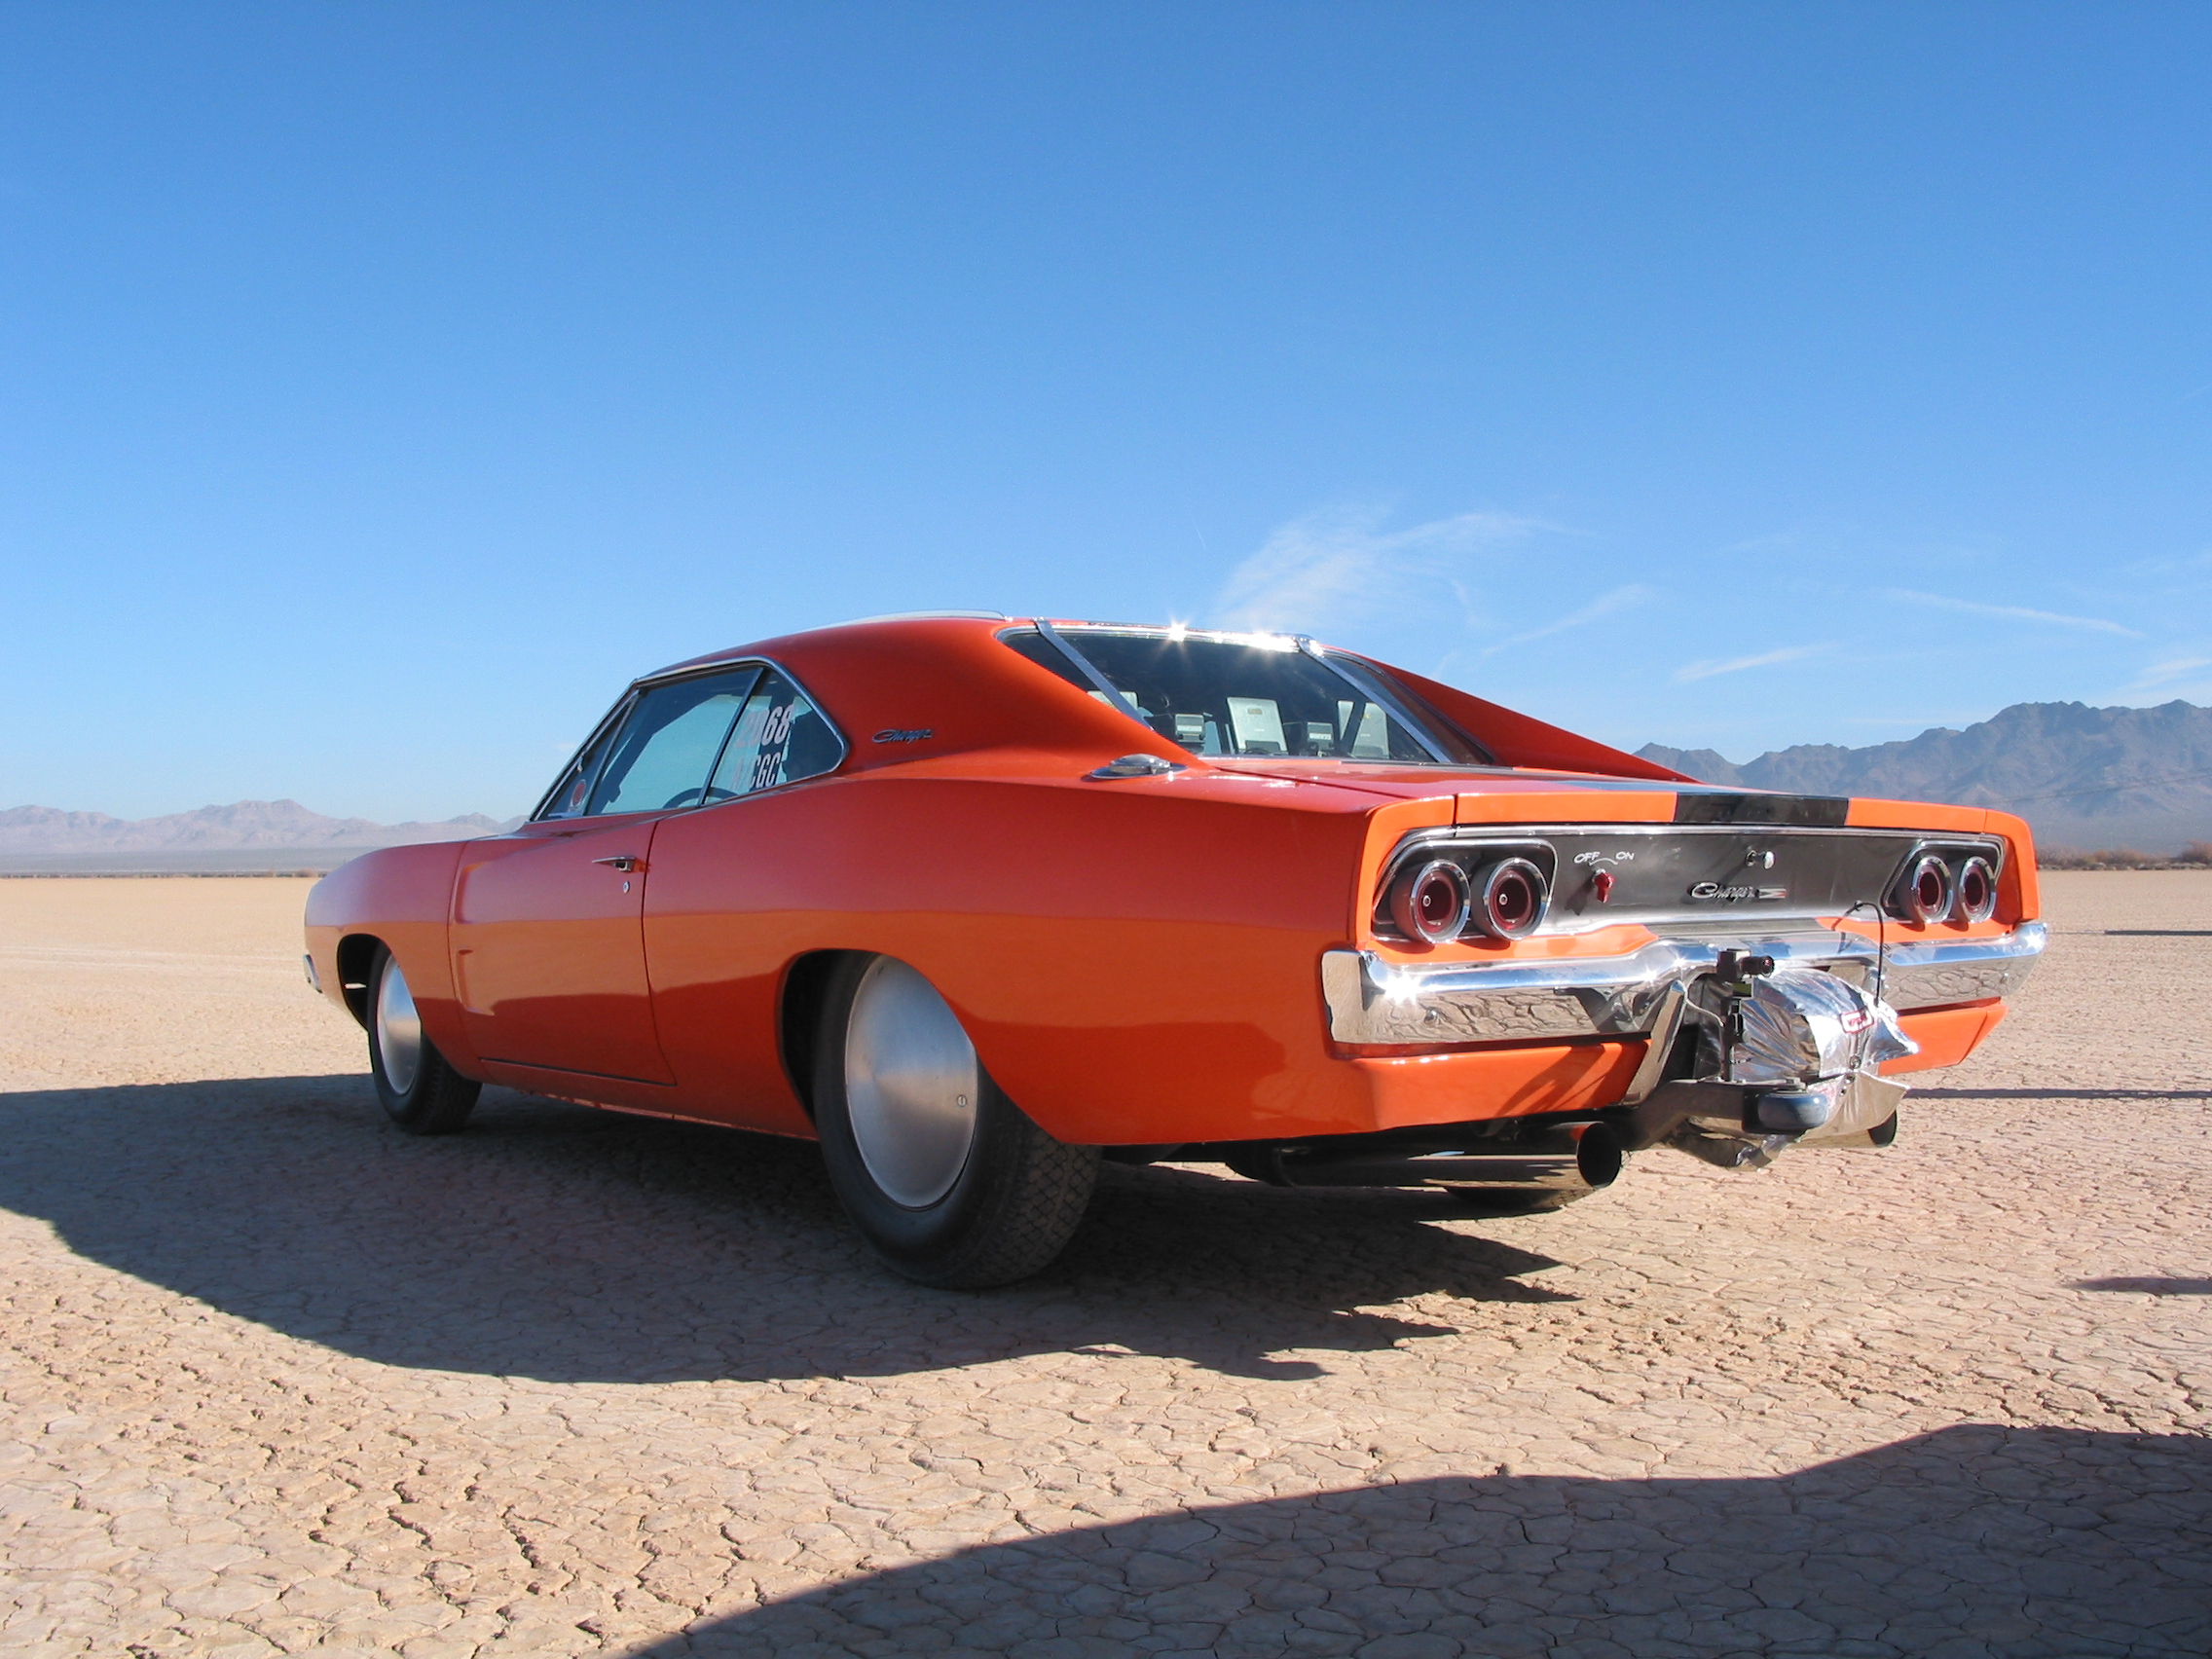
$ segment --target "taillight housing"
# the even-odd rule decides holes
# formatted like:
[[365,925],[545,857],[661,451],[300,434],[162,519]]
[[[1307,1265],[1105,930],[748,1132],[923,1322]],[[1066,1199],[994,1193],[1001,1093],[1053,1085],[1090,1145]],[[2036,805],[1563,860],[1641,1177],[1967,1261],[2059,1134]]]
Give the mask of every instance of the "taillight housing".
[[1951,912],[1954,897],[1954,885],[1949,866],[1939,857],[1932,853],[1918,857],[1907,871],[1899,893],[1899,910],[1905,920],[1924,924],[1942,920]]
[[1955,916],[1964,923],[1981,923],[1989,920],[1995,912],[1998,893],[1996,872],[1987,858],[1970,857],[1960,867],[1956,883]]
[[1456,940],[1518,940],[1537,931],[1547,921],[1557,853],[1547,840],[1518,835],[1479,835],[1441,830],[1409,836],[1397,846],[1377,890],[1370,914],[1379,939],[1400,939],[1416,946],[1438,945]]
[[1455,862],[1437,859],[1410,869],[1394,880],[1389,897],[1391,917],[1407,939],[1437,945],[1457,938],[1465,928],[1470,914],[1470,892],[1466,875]]
[[1510,858],[1494,862],[1477,871],[1470,912],[1471,925],[1492,938],[1515,940],[1531,935],[1542,922],[1549,903],[1549,885],[1541,869],[1528,859]]

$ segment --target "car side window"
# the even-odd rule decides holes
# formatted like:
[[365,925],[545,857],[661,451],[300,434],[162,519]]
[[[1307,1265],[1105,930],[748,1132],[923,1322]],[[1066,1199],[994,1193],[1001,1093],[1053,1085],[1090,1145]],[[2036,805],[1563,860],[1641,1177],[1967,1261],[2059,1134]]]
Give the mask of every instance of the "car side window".
[[592,790],[588,811],[593,815],[693,807],[715,797],[708,790],[709,776],[733,723],[761,672],[750,667],[731,673],[697,676],[649,687],[638,697]]
[[711,784],[710,798],[719,800],[769,789],[833,770],[843,757],[843,744],[826,719],[787,678],[773,669],[764,671],[737,721]]
[[545,804],[537,815],[539,821],[573,818],[584,815],[589,805],[591,792],[601,766],[619,732],[630,706],[636,701],[633,695],[625,699],[603,724],[603,728],[570,765],[555,788],[548,793]]

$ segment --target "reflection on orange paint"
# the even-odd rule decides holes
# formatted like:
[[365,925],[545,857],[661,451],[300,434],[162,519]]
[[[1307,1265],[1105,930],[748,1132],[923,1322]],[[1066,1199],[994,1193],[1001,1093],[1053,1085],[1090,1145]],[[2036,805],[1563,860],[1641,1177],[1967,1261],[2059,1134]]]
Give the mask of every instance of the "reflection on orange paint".
[[[851,749],[831,773],[714,804],[536,825],[474,842],[391,848],[354,860],[313,890],[307,935],[326,993],[340,1000],[362,944],[382,940],[403,964],[430,1039],[464,1072],[567,1098],[807,1136],[804,984],[817,952],[884,952],[915,965],[955,1009],[996,1081],[1061,1140],[1105,1144],[1276,1139],[1604,1108],[1619,1099],[1643,1053],[1640,1040],[1494,1044],[1419,1054],[1342,1051],[1330,1043],[1318,977],[1322,953],[1349,946],[1433,962],[1622,954],[1653,937],[1634,922],[1514,942],[1471,940],[1417,954],[1374,937],[1369,920],[1383,863],[1409,830],[1462,825],[1667,823],[1676,774],[1414,676],[1396,676],[1505,763],[1498,769],[1222,763],[1185,755],[1174,774],[1095,782],[1086,775],[1114,756],[1162,746],[1137,719],[1006,648],[1002,621],[932,619],[819,629],[698,660],[774,660],[832,718]],[[1854,801],[1851,824],[1997,833],[2011,843],[1994,931],[2036,914],[2032,848],[2019,820],[1978,810]],[[1994,1028],[2004,1009],[1993,1003],[1906,1015],[1922,1051],[1891,1072],[1956,1064]]]

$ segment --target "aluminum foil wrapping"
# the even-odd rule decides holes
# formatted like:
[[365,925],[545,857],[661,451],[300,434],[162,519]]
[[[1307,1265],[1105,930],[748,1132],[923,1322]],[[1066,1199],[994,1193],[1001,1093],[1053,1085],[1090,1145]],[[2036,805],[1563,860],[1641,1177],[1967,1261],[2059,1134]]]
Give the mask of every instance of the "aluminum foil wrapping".
[[1789,1083],[1833,1078],[1918,1051],[1918,1046],[1901,1032],[1894,1009],[1840,977],[1816,969],[1785,968],[1752,980],[1752,993],[1742,1006],[1742,1039],[1734,1053],[1733,1080],[1744,1083]]

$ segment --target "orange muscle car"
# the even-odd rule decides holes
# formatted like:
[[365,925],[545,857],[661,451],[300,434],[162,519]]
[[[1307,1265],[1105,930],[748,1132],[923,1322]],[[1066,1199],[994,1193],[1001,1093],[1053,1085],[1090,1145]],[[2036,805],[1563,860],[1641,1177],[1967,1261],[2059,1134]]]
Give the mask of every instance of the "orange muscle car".
[[2044,944],[2030,834],[2018,818],[1977,809],[1720,790],[1404,671],[1297,638],[953,613],[885,618],[804,632],[676,665],[634,682],[519,830],[471,841],[385,848],[348,864],[316,886],[307,905],[308,976],[367,1029],[375,1089],[400,1127],[424,1134],[457,1128],[486,1081],[598,1106],[818,1139],[844,1207],[894,1269],[942,1286],[1007,1283],[1050,1262],[1078,1226],[1101,1160],[1211,1161],[1274,1184],[1453,1188],[1471,1209],[1549,1209],[1609,1184],[1629,1154],[1662,1146],[1733,1169],[1757,1169],[1791,1146],[1876,1147],[1895,1137],[1901,1073],[1957,1063],[1993,1029]]

